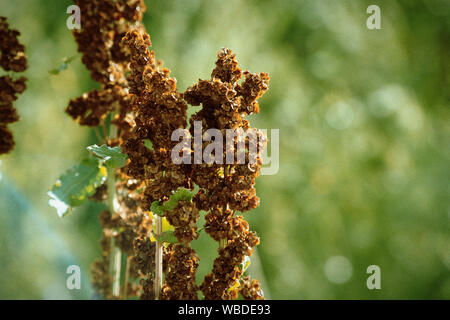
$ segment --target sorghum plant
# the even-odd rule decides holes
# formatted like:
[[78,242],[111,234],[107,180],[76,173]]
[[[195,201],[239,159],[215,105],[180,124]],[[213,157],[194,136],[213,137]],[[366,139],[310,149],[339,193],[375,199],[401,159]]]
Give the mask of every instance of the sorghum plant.
[[[26,88],[26,77],[21,77],[15,80],[9,75],[0,76],[0,154],[4,154],[10,152],[14,146],[14,142],[12,132],[8,129],[7,125],[19,120],[19,116],[16,110],[13,106],[13,102],[17,99],[17,95],[23,92]],[[5,17],[0,17],[0,65],[5,71],[22,72],[27,69],[27,60],[24,51],[24,47],[18,40],[19,32],[15,30],[10,29]]]
[[[88,147],[91,157],[68,171],[61,177],[49,192],[51,205],[55,206],[61,217],[88,198],[106,202],[108,209],[101,212],[99,218],[104,233],[101,240],[102,256],[92,267],[93,285],[102,298],[115,299],[135,296],[144,299],[199,299],[200,290],[205,299],[236,299],[240,293],[244,299],[264,299],[258,282],[244,275],[254,248],[259,242],[258,236],[249,230],[249,225],[238,212],[244,212],[255,208],[260,204],[254,186],[262,163],[261,154],[266,142],[265,135],[251,128],[244,116],[259,112],[258,100],[268,88],[269,76],[265,73],[256,74],[244,72],[245,80],[239,83],[242,72],[231,49],[221,49],[210,80],[201,80],[182,93],[177,90],[176,80],[148,48],[151,44],[150,37],[140,22],[145,8],[142,0],[91,0],[74,2],[82,9],[81,29],[74,33],[83,62],[90,71],[92,78],[101,84],[101,89],[92,91],[70,101],[66,112],[82,125],[94,127],[102,144]],[[173,159],[173,150],[180,143],[171,135],[177,130],[184,130],[184,138],[200,134],[194,130],[196,122],[202,124],[201,137],[208,137],[207,129],[215,129],[225,136],[230,128],[236,132],[223,149],[221,159],[216,155],[215,162],[199,163],[195,160],[198,151],[210,147],[211,139],[200,138],[193,146],[186,145],[180,151],[194,162],[178,163]],[[218,255],[213,268],[200,285],[196,285],[196,273],[200,259],[190,244],[197,239],[202,229],[219,243]],[[188,120],[187,115],[188,104],[203,107]],[[120,279],[123,252],[126,256],[125,279]],[[203,229],[196,226],[201,212],[206,212]],[[233,161],[242,151],[246,162]],[[252,162],[251,150],[257,150]]]

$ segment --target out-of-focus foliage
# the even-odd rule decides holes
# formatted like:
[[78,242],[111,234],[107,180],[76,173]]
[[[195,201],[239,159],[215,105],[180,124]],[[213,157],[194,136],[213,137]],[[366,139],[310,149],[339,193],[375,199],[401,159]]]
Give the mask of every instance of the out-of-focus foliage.
[[[349,298],[373,299],[384,298],[450,298],[449,179],[449,101],[450,3],[446,0],[355,1],[351,0],[227,0],[148,0],[145,21],[157,55],[172,71],[182,91],[200,78],[209,78],[219,48],[228,46],[234,50],[242,67],[253,72],[267,71],[271,77],[270,89],[261,101],[261,113],[250,120],[255,128],[280,128],[280,170],[276,175],[258,177],[257,191],[262,200],[259,208],[244,215],[262,240],[247,272],[260,279],[266,295],[274,299]],[[103,205],[86,203],[65,219],[59,219],[48,205],[47,191],[62,171],[82,160],[87,146],[98,142],[92,130],[76,125],[64,112],[68,101],[95,86],[78,57],[62,72],[52,76],[48,71],[58,68],[62,58],[76,55],[75,41],[66,26],[66,9],[72,1],[21,0],[0,2],[0,14],[9,17],[10,25],[19,30],[29,58],[28,88],[16,103],[22,120],[12,126],[17,144],[12,154],[1,157],[0,206],[0,298],[91,298],[93,294],[89,284],[89,265],[99,253],[100,230],[96,218]],[[193,244],[200,255],[199,281],[211,267],[217,245],[204,232]],[[70,291],[65,288],[66,268],[73,263],[81,266],[83,289]],[[381,6],[381,30],[368,30],[366,9],[371,3]],[[366,268],[373,263],[381,267],[381,290],[368,290]]]

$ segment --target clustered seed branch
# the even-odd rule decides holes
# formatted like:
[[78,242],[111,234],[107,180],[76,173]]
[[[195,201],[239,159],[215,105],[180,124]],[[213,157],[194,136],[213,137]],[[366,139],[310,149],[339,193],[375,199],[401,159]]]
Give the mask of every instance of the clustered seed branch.
[[[201,188],[194,198],[197,208],[207,211],[205,227],[205,231],[213,238],[221,244],[218,251],[219,255],[215,261],[212,272],[207,274],[201,286],[205,299],[237,299],[239,290],[239,281],[243,273],[239,267],[244,261],[245,257],[251,256],[254,247],[259,244],[259,239],[254,232],[249,231],[248,223],[240,216],[235,215],[236,211],[244,212],[255,208],[260,204],[254,186],[262,163],[260,147],[255,164],[248,163],[250,153],[246,152],[246,164],[207,164],[193,165],[193,181]],[[224,137],[227,129],[241,129],[248,132],[251,128],[249,122],[243,118],[252,113],[259,113],[258,100],[268,88],[269,78],[267,73],[254,74],[244,71],[245,80],[240,85],[238,81],[242,75],[235,56],[230,49],[226,48],[219,51],[216,66],[211,75],[211,80],[201,80],[186,90],[184,94],[186,101],[192,105],[202,105],[202,109],[191,117],[191,135],[194,121],[201,121],[203,130],[214,128],[220,129]],[[244,139],[250,144],[249,138],[237,135],[232,146],[224,146],[223,157],[228,152],[235,154],[237,159],[238,139]],[[265,136],[258,132],[260,145],[265,145]],[[203,149],[207,146],[208,142],[203,142]],[[262,293],[258,292],[262,298]],[[226,163],[225,159],[221,162]]]
[[[173,192],[180,188],[192,189],[192,184],[189,176],[191,167],[174,164],[171,158],[171,150],[177,142],[171,141],[171,134],[174,130],[187,127],[186,115],[187,105],[176,88],[176,80],[170,77],[170,71],[155,60],[155,54],[147,49],[151,44],[149,35],[138,30],[130,31],[122,40],[131,49],[131,74],[129,78],[130,92],[133,97],[135,124],[131,137],[121,146],[131,159],[127,167],[127,173],[134,178],[144,182],[145,187],[141,201],[143,210],[149,210],[154,201],[164,202],[168,200]],[[187,201],[179,201],[175,209],[170,212],[164,212],[169,223],[175,227],[174,232],[180,243],[166,247],[166,255],[165,282],[160,293],[161,299],[197,299],[197,287],[195,283],[195,274],[198,264],[198,257],[193,250],[189,247],[189,243],[199,236],[196,232],[196,222],[200,215],[194,203]],[[147,149],[144,144],[145,139],[151,141],[154,150]]]
[[[13,107],[13,103],[17,98],[17,94],[23,93],[26,88],[26,77],[21,77],[15,80],[10,75],[0,76],[0,154],[5,154],[11,151],[15,146],[12,133],[7,125],[18,121],[19,117],[17,110]],[[18,40],[20,33],[16,30],[10,29],[5,17],[0,17],[0,65],[5,71],[22,72],[27,69],[27,59],[24,52],[25,48]]]
[[[128,47],[122,45],[121,40],[129,30],[143,28],[141,22],[145,7],[143,0],[75,0],[81,11],[81,29],[74,29],[73,33],[78,46],[78,50],[82,55],[82,61],[90,72],[92,78],[102,86],[99,90],[95,89],[71,100],[65,112],[81,125],[102,128],[107,146],[118,146],[130,134],[134,121],[128,115],[131,111],[131,103],[128,91],[129,87],[125,74],[129,70],[130,52]],[[101,258],[95,261],[92,267],[93,286],[103,298],[118,298],[112,291],[114,278],[111,274],[112,254],[112,246],[117,247],[127,255],[127,259],[134,261],[135,265],[128,268],[127,281],[123,286],[122,296],[140,296],[141,286],[134,281],[141,278],[142,261],[146,259],[140,251],[151,250],[151,246],[144,246],[141,241],[151,233],[152,217],[138,207],[136,190],[140,184],[132,181],[122,168],[110,172],[112,184],[108,186],[117,191],[108,195],[107,185],[100,187],[91,199],[103,201],[116,196],[117,208],[113,199],[109,199],[109,210],[100,213],[100,221],[103,231],[101,242],[102,254]],[[106,131],[108,115],[110,115],[110,131]],[[151,268],[151,261],[145,261],[148,265],[144,268]],[[116,286],[119,279],[116,273],[115,278]],[[121,269],[115,266],[116,272]]]
[[[117,245],[127,256],[127,273],[121,298],[136,296],[142,299],[197,299],[200,289],[206,299],[236,299],[240,293],[244,299],[262,299],[263,295],[259,283],[244,276],[245,265],[259,241],[258,235],[250,230],[248,224],[238,212],[244,212],[255,208],[260,204],[254,186],[262,164],[261,154],[266,142],[264,134],[251,128],[246,116],[260,112],[257,100],[268,90],[269,76],[265,73],[242,72],[232,51],[226,48],[220,50],[210,80],[200,80],[183,93],[178,91],[175,79],[149,49],[151,41],[140,21],[145,8],[143,0],[74,0],[82,11],[81,29],[73,31],[83,61],[93,77],[102,87],[71,100],[66,112],[81,125],[106,128],[107,117],[112,118],[111,125],[117,128],[117,135],[105,134],[107,146],[120,146],[129,159],[125,166],[113,172],[117,206],[101,213],[100,218],[103,234],[101,242],[102,256],[92,267],[93,285],[103,298],[119,298],[111,293],[113,279],[109,265],[112,258],[111,244]],[[244,141],[249,147],[245,149],[245,164],[235,162],[224,164],[174,164],[170,154],[178,142],[171,139],[174,130],[190,128],[185,133],[193,135],[194,121],[201,121],[203,133],[210,128],[218,129],[225,136],[228,129],[242,129],[224,149],[222,163],[226,163],[225,154],[231,153],[236,159],[240,143]],[[200,259],[190,244],[200,236],[197,224],[201,210],[206,211],[204,230],[219,243],[218,256],[210,273],[206,276],[199,287],[196,283],[196,273]],[[160,228],[163,222],[171,225],[176,243],[165,243]],[[244,131],[255,133],[259,147],[255,162],[249,162],[251,145],[255,143]],[[166,206],[180,189],[195,194],[193,198],[177,200],[174,206]],[[193,159],[195,147],[206,148],[212,141],[203,141],[183,149]],[[103,201],[107,198],[107,187],[101,186],[92,198]],[[190,118],[186,117],[188,104],[202,108]],[[155,204],[164,209],[157,213],[151,211]],[[164,281],[161,288],[159,282],[161,268],[164,274]],[[163,253],[162,266],[154,259]],[[158,221],[158,231],[154,227],[154,220]],[[162,216],[155,220],[154,213]],[[245,79],[239,83],[243,74]]]

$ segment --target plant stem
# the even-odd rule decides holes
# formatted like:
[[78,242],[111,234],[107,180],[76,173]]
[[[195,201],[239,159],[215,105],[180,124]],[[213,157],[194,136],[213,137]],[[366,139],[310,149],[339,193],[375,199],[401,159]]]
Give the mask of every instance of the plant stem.
[[[219,240],[219,248],[223,248],[227,245],[228,239],[226,238],[222,238],[220,239]],[[226,179],[230,174],[230,165],[225,165],[224,170],[224,179]],[[224,211],[228,209],[228,204],[223,206],[223,213],[225,213],[226,212]]]
[[[154,291],[155,299],[159,301],[159,296],[162,285],[162,276],[163,250],[162,243],[156,239],[155,265]],[[156,231],[155,229],[156,236],[159,236],[162,232],[162,219],[160,216],[156,215]]]
[[131,256],[128,256],[126,260],[125,275],[124,283],[123,294],[124,299],[127,299],[128,290],[128,286],[129,278],[130,268]]
[[99,127],[95,127],[93,128],[95,133],[98,140],[98,143],[102,143],[104,140],[101,136],[100,132],[98,128]]
[[[121,260],[121,250],[116,246],[114,241],[111,241],[111,248],[113,260],[112,262],[113,264],[113,279],[112,292],[113,296],[118,297],[120,296],[120,282]],[[107,179],[108,201],[108,205],[111,215],[114,215],[116,211],[115,208],[116,188],[115,187],[115,170],[112,168],[107,168]]]
[[105,124],[102,125],[103,132],[105,139],[106,143],[108,139],[108,134]]
[[111,215],[114,215],[116,211],[115,208],[115,199],[116,195],[115,182],[115,172],[113,168],[107,168],[107,182],[108,200],[107,198],[108,203],[108,207]]
[[121,256],[122,254],[120,249],[116,246],[114,246],[114,262],[113,277],[114,275],[113,281],[113,285],[112,292],[113,296],[118,297],[120,296],[120,283],[121,263]]

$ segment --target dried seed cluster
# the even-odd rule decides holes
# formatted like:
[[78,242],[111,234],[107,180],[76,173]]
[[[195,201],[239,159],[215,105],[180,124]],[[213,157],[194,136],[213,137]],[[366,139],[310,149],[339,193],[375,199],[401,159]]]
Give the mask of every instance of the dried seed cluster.
[[240,294],[242,295],[245,300],[260,300],[264,299],[263,293],[261,288],[257,280],[255,279],[254,279],[250,281],[250,277],[247,276],[242,278],[239,290]]
[[143,0],[91,0],[87,1],[83,0],[74,0],[75,4],[80,7],[81,17],[81,28],[73,31],[78,47],[78,51],[82,53],[82,60],[90,72],[93,79],[99,83],[106,84],[111,82],[116,83],[125,82],[124,71],[126,70],[129,58],[129,53],[127,49],[121,46],[121,40],[128,30],[130,26],[142,20],[142,16],[145,10],[145,5]]
[[[23,92],[26,88],[26,77],[21,77],[16,80],[7,75],[0,77],[0,154],[4,154],[10,152],[14,146],[14,142],[12,132],[8,129],[7,125],[19,120],[19,116],[16,109],[13,106],[13,102],[17,99],[17,95]],[[19,32],[15,30],[10,29],[5,17],[0,17],[0,65],[5,71],[22,72],[27,69],[27,60],[24,51],[24,46],[18,40]]]
[[129,52],[126,47],[121,45],[121,40],[131,26],[143,28],[140,24],[145,7],[144,0],[91,0],[87,1],[81,0],[74,0],[75,4],[80,7],[81,15],[81,29],[74,29],[73,33],[78,45],[78,50],[82,55],[82,61],[90,72],[93,79],[101,84],[101,91],[94,90],[70,101],[66,111],[71,117],[82,125],[97,127],[105,118],[109,112],[117,111],[116,124],[126,132],[130,127],[126,117],[130,107],[127,91],[127,84],[125,74],[128,68]]
[[198,288],[195,282],[195,275],[199,262],[199,258],[193,249],[182,244],[169,245],[169,249],[166,254],[167,260],[167,269],[165,273],[165,282],[161,291],[161,299],[168,300],[197,300],[198,298],[197,292]]
[[199,211],[195,204],[189,201],[179,201],[176,207],[171,211],[165,210],[165,216],[168,221],[171,225],[175,227],[174,233],[180,243],[184,243],[188,244],[192,241],[198,238],[199,234],[195,231],[197,230],[196,223],[199,218]]
[[[177,89],[176,80],[148,48],[151,44],[150,38],[140,23],[145,8],[142,0],[75,0],[82,13],[81,28],[74,33],[83,62],[90,71],[92,78],[101,84],[101,89],[92,91],[70,101],[66,112],[82,125],[101,126],[109,113],[115,114],[112,124],[118,128],[118,137],[106,141],[109,146],[119,145],[129,158],[127,165],[116,172],[119,208],[113,216],[107,210],[99,216],[103,231],[101,259],[95,262],[92,269],[94,286],[104,298],[112,298],[109,270],[112,243],[125,252],[131,261],[130,278],[141,281],[126,283],[127,289],[124,295],[134,295],[144,299],[154,299],[153,283],[155,244],[152,240],[152,216],[149,211],[155,201],[162,205],[180,188],[193,190],[195,185],[200,188],[192,201],[180,200],[172,210],[164,210],[165,219],[173,226],[177,243],[164,246],[163,267],[165,278],[160,294],[160,299],[198,299],[198,290],[202,291],[206,299],[237,299],[239,292],[246,299],[262,299],[262,292],[257,281],[243,277],[244,269],[242,265],[259,242],[257,235],[249,230],[248,223],[236,211],[244,212],[255,208],[260,204],[254,186],[262,163],[261,154],[267,138],[261,133],[251,128],[245,116],[259,112],[258,100],[268,88],[269,76],[265,73],[242,72],[233,53],[228,49],[221,49],[210,80],[200,80],[181,94]],[[173,130],[187,128],[187,104],[203,107],[190,118],[190,132],[193,136],[193,121],[201,121],[203,133],[210,128],[219,129],[225,138],[227,129],[249,130],[247,137],[242,132],[235,135],[232,144],[224,147],[223,157],[229,152],[237,157],[241,141],[245,142],[245,164],[175,164],[171,158],[171,151],[178,142],[170,140]],[[221,245],[212,270],[205,278],[199,288],[196,284],[196,273],[200,259],[189,244],[198,237],[197,223],[201,210],[206,211],[204,230]],[[249,138],[253,133],[257,138],[258,149],[255,163],[249,163],[250,152],[256,141]],[[103,186],[92,198],[104,201],[106,191]],[[204,150],[211,142],[205,141],[199,146]],[[193,149],[185,150],[193,157],[196,144]],[[243,74],[246,79],[238,84]]]
[[[109,263],[111,256],[111,238],[105,236],[101,238],[100,243],[102,252],[101,253],[101,257],[95,260],[91,267],[92,285],[100,296],[107,299],[112,297],[111,289],[112,283],[112,277],[109,272],[110,265]],[[108,216],[109,214],[108,210],[107,212]]]
[[[152,202],[157,201],[163,202],[169,199],[173,191],[181,187],[193,188],[189,177],[190,167],[177,165],[172,162],[171,155],[171,149],[175,144],[170,138],[173,131],[187,126],[186,115],[187,105],[176,88],[176,80],[170,77],[170,72],[167,68],[163,68],[161,63],[156,61],[154,52],[147,49],[151,44],[149,35],[139,30],[130,31],[122,40],[131,50],[131,74],[128,79],[130,86],[130,92],[133,96],[133,107],[135,124],[131,135],[122,145],[122,149],[128,154],[130,161],[127,167],[127,174],[136,179],[143,182],[145,186],[141,200],[141,205],[144,210],[149,210]],[[165,262],[165,282],[161,291],[161,299],[197,299],[197,287],[195,283],[195,275],[199,260],[194,250],[189,247],[189,243],[198,237],[196,223],[199,217],[199,212],[194,203],[187,201],[179,201],[174,210],[165,212],[166,219],[176,228],[174,232],[180,243],[166,247]],[[146,140],[152,142],[153,150],[148,149],[144,144]]]
[[[155,61],[154,52],[150,52],[148,48],[151,44],[149,35],[138,30],[134,30],[125,36],[124,43],[131,49],[131,74],[129,78],[130,92],[133,96],[134,125],[133,134],[122,146],[123,150],[128,153],[130,160],[128,167],[128,173],[134,178],[146,182],[143,205],[145,209],[149,209],[152,202],[156,200],[166,200],[172,191],[180,187],[189,187],[187,168],[172,163],[170,151],[175,144],[170,138],[173,131],[179,128],[185,128],[187,124],[186,119],[187,105],[182,98],[181,94],[177,91],[175,79],[170,77],[170,71]],[[145,145],[146,139],[152,143],[153,150],[148,149]]]
[[21,33],[16,30],[10,29],[5,17],[0,17],[0,50],[1,54],[0,59],[0,65],[5,71],[22,72],[27,69],[27,60],[26,56],[24,52],[25,49],[23,45],[19,42],[18,37]]
[[[119,145],[130,133],[134,120],[127,115],[131,112],[131,103],[128,91],[128,84],[125,74],[129,70],[130,52],[127,46],[122,45],[121,39],[129,30],[143,28],[141,22],[145,7],[143,0],[74,0],[75,4],[79,6],[81,13],[81,29],[74,29],[73,33],[78,46],[78,50],[82,55],[82,61],[90,72],[92,78],[102,86],[99,90],[95,89],[81,96],[70,101],[66,111],[71,117],[81,125],[96,127],[104,124],[108,113],[113,115],[112,124],[117,127],[117,136],[108,138],[106,142],[109,146]],[[128,292],[122,292],[124,296],[140,296],[142,290],[141,286],[134,283],[132,279],[139,279],[152,267],[151,262],[147,256],[152,250],[150,239],[152,220],[150,215],[138,208],[135,189],[139,187],[139,183],[129,183],[130,179],[123,170],[119,168],[115,173],[117,182],[116,184],[119,209],[112,215],[108,210],[100,214],[100,222],[103,229],[103,235],[101,241],[102,257],[93,264],[92,269],[93,287],[105,298],[113,298],[111,290],[112,280],[110,275],[111,251],[111,246],[118,246],[131,260],[130,281],[125,286]],[[105,185],[96,192],[92,199],[101,201],[105,201],[107,191]]]
[[[219,250],[219,256],[215,261],[213,271],[204,278],[201,288],[206,299],[236,299],[240,290],[236,283],[244,273],[240,266],[260,241],[255,233],[249,231],[248,223],[240,216],[234,216],[235,211],[246,211],[257,207],[259,203],[254,187],[262,162],[260,153],[265,144],[265,136],[254,130],[259,139],[260,149],[256,156],[256,163],[248,165],[249,153],[245,154],[247,164],[220,165],[216,164],[174,165],[170,158],[169,149],[175,145],[170,139],[172,130],[186,127],[186,104],[183,99],[193,105],[202,105],[202,109],[190,118],[192,136],[195,121],[201,121],[203,130],[218,128],[225,137],[227,129],[251,129],[248,121],[243,119],[246,115],[260,111],[257,101],[268,88],[269,77],[266,73],[254,74],[244,72],[245,80],[241,85],[237,83],[242,74],[230,49],[221,49],[210,81],[202,80],[186,90],[182,96],[176,91],[176,81],[169,77],[169,71],[155,62],[154,53],[149,51],[150,39],[147,34],[133,30],[124,39],[132,53],[130,92],[134,94],[135,125],[133,131],[134,137],[126,141],[122,146],[129,156],[128,174],[145,182],[146,186],[142,203],[147,210],[153,201],[166,201],[174,190],[180,187],[192,188],[194,183],[201,188],[194,198],[194,202],[180,201],[173,211],[165,211],[165,216],[174,227],[179,244],[169,247],[165,282],[162,289],[162,299],[196,299],[195,273],[198,257],[188,245],[193,240],[197,238],[196,225],[200,209],[207,211],[205,229],[216,241],[223,241],[227,244]],[[238,134],[235,139],[232,152],[237,155],[239,139],[243,139],[249,144],[255,141]],[[152,142],[154,150],[147,149],[144,145],[146,138]],[[202,151],[209,143],[202,142]]]
[[[249,231],[248,223],[240,216],[234,216],[235,211],[242,212],[256,208],[259,204],[259,199],[254,188],[255,180],[258,175],[262,163],[261,156],[262,149],[265,145],[265,136],[257,131],[253,131],[258,138],[259,149],[256,155],[256,161],[253,165],[249,163],[249,150],[245,151],[246,164],[208,164],[194,165],[192,172],[193,180],[201,189],[195,197],[195,202],[200,209],[207,211],[205,229],[210,236],[223,244],[219,251],[219,255],[214,264],[212,272],[207,274],[201,286],[205,299],[237,299],[240,287],[236,285],[244,271],[239,267],[247,257],[251,255],[254,247],[259,243],[259,239],[255,233]],[[252,113],[259,113],[258,100],[268,88],[269,78],[268,73],[261,73],[257,74],[244,72],[245,79],[242,84],[237,83],[242,74],[241,70],[238,66],[235,56],[230,49],[225,48],[219,51],[215,69],[212,71],[211,80],[201,80],[186,90],[184,96],[187,102],[193,105],[202,105],[202,109],[191,117],[191,129],[194,121],[201,121],[203,131],[213,127],[221,130],[223,136],[226,136],[226,129],[243,130],[235,136],[234,144],[230,146],[224,146],[223,156],[229,151],[237,157],[238,144],[241,139],[248,144],[255,143],[255,139],[249,139],[241,134],[243,132],[251,132],[249,122],[243,118]],[[206,148],[209,142],[203,142],[202,148]]]

